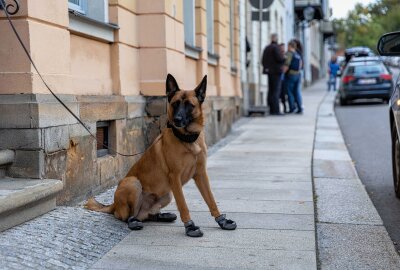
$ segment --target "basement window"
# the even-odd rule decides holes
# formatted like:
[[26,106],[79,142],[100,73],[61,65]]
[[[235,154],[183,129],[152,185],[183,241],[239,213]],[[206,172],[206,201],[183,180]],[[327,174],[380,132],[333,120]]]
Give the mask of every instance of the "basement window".
[[106,155],[110,154],[110,152],[108,148],[110,145],[110,122],[108,121],[99,121],[101,122],[97,122],[96,127],[97,127],[96,131],[97,145],[97,157],[102,157]]

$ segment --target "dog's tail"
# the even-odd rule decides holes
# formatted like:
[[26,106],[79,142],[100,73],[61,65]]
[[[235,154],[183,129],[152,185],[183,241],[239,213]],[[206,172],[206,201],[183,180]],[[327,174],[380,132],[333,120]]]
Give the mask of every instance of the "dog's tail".
[[115,207],[114,208],[114,203],[110,205],[106,205],[102,204],[95,200],[95,198],[91,197],[87,202],[84,207],[87,209],[94,211],[100,212],[107,213],[111,214],[114,213]]

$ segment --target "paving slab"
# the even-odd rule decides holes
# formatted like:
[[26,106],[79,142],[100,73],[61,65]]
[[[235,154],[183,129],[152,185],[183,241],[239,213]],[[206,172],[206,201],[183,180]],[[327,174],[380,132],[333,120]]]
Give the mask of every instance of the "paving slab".
[[251,166],[247,166],[245,169],[241,166],[234,166],[229,162],[225,162],[225,168],[222,164],[217,166],[215,165],[209,167],[208,172],[210,174],[226,169],[228,166],[230,173],[234,172],[242,174],[244,177],[246,172],[250,172],[260,174],[309,174],[312,170],[308,167],[291,167],[280,165],[282,166],[270,166],[266,163],[260,166],[253,165]]
[[[259,190],[261,193],[265,190],[275,190],[298,191],[309,191],[312,187],[311,183],[306,181],[301,182],[291,181],[274,181],[256,180],[248,179],[244,181],[234,181],[226,179],[213,179],[210,181],[212,188],[216,191],[219,189],[224,189],[224,191],[228,197],[238,191],[237,189],[245,191],[252,191]],[[194,181],[188,181],[190,182],[183,187],[184,191],[192,189],[197,189]],[[230,197],[233,198],[234,196]]]
[[[239,200],[253,200],[260,201],[264,200],[269,201],[273,200],[280,201],[308,201],[313,202],[313,194],[311,190],[291,189],[290,190],[286,188],[284,189],[265,189],[245,188],[247,189],[239,188],[215,188],[214,193],[213,191],[214,196],[220,200],[232,199]],[[194,197],[199,194],[198,188],[185,188],[184,193],[186,198]],[[216,187],[213,184],[212,187]]]
[[[268,201],[242,200],[222,200],[216,199],[217,204],[221,212],[236,212],[259,213],[268,213],[291,214],[313,214],[314,210],[313,203],[305,201],[276,201],[272,200]],[[199,198],[200,199],[192,199],[189,201],[187,201],[188,208],[192,211],[207,211],[208,208],[203,199]],[[171,202],[165,209],[168,210],[176,210],[177,208],[175,202]]]
[[314,152],[314,159],[327,160],[335,160],[346,161],[350,161],[352,160],[347,150],[348,149],[342,150],[322,149],[315,149]]
[[315,142],[315,146],[314,144],[315,149],[324,149],[341,150],[347,150],[346,146],[341,142]]
[[[241,229],[256,229],[279,230],[309,231],[314,231],[314,215],[312,214],[307,215],[295,214],[277,214],[247,213],[225,212],[229,218],[235,221]],[[195,212],[191,212],[191,218],[196,224],[202,228],[206,227],[217,228],[218,226],[209,211],[197,211]],[[183,228],[183,224],[179,219],[173,223],[164,223],[146,222],[144,226],[175,226]],[[179,218],[179,214],[175,209],[170,212],[176,213]]]
[[314,180],[316,192],[318,196],[317,211],[318,222],[331,223],[363,224],[378,225],[383,225],[382,221],[364,188],[358,179],[331,179],[316,178]]
[[96,263],[91,269],[150,269],[159,270],[192,269],[198,270],[209,269],[234,269],[253,270],[265,269],[306,270],[315,269],[316,261],[314,251],[294,251],[278,250],[258,249],[254,248],[244,249],[240,248],[234,249],[222,247],[204,248],[195,246],[187,247],[173,247],[174,252],[171,255],[171,248],[164,246],[135,246],[117,245],[101,260]]
[[319,251],[319,261],[321,270],[340,269],[375,270],[382,270],[380,269],[391,270],[400,269],[400,260],[398,255],[394,248],[386,229],[382,226],[364,225],[330,224],[317,224],[317,232]]
[[207,227],[202,229],[204,236],[198,239],[186,237],[182,232],[184,231],[183,225],[179,227],[167,226],[163,226],[160,228],[155,228],[155,226],[146,226],[142,231],[138,231],[131,234],[124,238],[119,245],[134,246],[164,246],[181,247],[216,248],[214,240],[218,239],[218,246],[230,249],[253,249],[300,251],[314,251],[315,241],[315,235],[314,231],[296,231],[276,230],[242,229],[238,229],[234,231],[224,231],[216,227]]
[[354,165],[351,161],[330,160],[326,160],[314,159],[314,178],[340,178],[351,179],[358,178]]

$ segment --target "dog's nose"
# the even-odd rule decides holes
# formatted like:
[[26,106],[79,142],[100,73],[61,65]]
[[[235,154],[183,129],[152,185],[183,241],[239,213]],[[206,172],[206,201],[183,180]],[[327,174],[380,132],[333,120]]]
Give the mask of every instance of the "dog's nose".
[[181,117],[183,116],[178,115],[174,117],[174,121],[177,122],[181,122],[183,118]]

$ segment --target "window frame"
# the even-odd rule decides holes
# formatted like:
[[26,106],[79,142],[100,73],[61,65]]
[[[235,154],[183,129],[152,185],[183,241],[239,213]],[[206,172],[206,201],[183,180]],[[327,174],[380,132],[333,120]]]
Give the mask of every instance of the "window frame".
[[195,47],[195,0],[185,0],[183,4],[183,8],[184,26],[184,34],[185,38],[184,39],[186,44],[190,46]]
[[215,53],[215,49],[214,42],[215,39],[214,34],[214,0],[206,0],[206,4],[207,16],[206,14],[207,22],[207,47],[208,53],[213,54]]
[[87,4],[86,0],[79,0],[79,5],[71,2],[68,0],[68,7],[69,9],[85,15],[87,14]]

